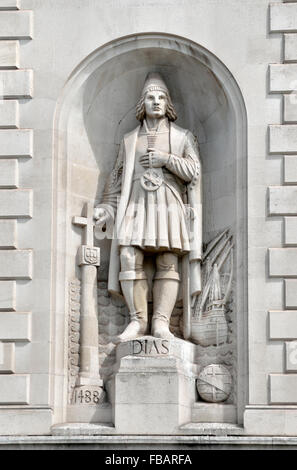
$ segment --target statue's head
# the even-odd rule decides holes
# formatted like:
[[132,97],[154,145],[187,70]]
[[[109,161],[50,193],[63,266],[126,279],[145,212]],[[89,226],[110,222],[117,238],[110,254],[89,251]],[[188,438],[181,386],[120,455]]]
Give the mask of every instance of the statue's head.
[[136,107],[136,118],[142,122],[146,116],[154,118],[160,118],[167,116],[170,121],[174,121],[177,119],[177,115],[170,97],[168,89],[161,75],[157,73],[149,73],[146,78],[141,97]]

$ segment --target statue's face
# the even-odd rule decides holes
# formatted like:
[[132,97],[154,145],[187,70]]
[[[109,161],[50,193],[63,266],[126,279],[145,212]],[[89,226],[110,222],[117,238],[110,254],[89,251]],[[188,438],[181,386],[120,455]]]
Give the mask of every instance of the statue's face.
[[166,95],[164,92],[160,91],[151,91],[146,93],[144,101],[145,111],[148,118],[158,119],[164,117],[166,113],[167,101]]

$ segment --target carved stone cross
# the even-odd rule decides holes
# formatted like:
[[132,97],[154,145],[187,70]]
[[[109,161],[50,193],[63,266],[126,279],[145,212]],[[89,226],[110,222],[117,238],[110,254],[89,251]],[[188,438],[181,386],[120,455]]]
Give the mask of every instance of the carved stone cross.
[[93,229],[94,225],[93,218],[93,205],[89,203],[86,203],[83,208],[81,216],[77,216],[73,217],[73,219],[72,223],[79,226],[83,227],[83,238],[82,243],[86,245],[93,245]]
[[83,228],[82,243],[78,251],[78,264],[81,269],[81,301],[80,324],[80,368],[78,382],[75,389],[75,395],[74,400],[76,404],[91,405],[95,405],[99,403],[104,399],[103,384],[99,372],[98,316],[97,295],[97,268],[100,264],[100,248],[94,246],[93,230],[94,226],[93,217],[93,204],[87,203],[83,206],[82,215],[73,217],[72,223]]
[[83,228],[82,245],[79,250],[78,255],[78,263],[80,267],[85,264],[89,265],[100,266],[100,249],[94,246],[94,234],[93,205],[89,203],[86,203],[83,208],[82,212],[82,216],[77,216],[73,217],[72,223]]

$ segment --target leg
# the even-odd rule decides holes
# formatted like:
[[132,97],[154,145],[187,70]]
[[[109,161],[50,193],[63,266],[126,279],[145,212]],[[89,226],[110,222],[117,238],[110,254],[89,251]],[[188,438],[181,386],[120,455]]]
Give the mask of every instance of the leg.
[[152,335],[158,337],[166,339],[172,338],[173,334],[169,330],[170,317],[176,302],[179,288],[178,257],[174,253],[166,252],[157,256],[156,262],[157,270],[155,277],[153,291],[154,306],[152,324]]
[[122,334],[117,337],[117,342],[133,339],[146,334],[148,321],[147,307],[148,289],[148,285],[145,272],[143,270],[143,254],[140,249],[132,247],[122,247],[120,255],[121,265],[120,279],[122,291],[130,314],[130,322]]

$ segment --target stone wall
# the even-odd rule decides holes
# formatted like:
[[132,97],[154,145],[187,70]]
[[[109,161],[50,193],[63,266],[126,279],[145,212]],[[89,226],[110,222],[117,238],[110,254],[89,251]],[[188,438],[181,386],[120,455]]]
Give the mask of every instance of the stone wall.
[[0,434],[27,432],[31,426],[38,432],[48,432],[50,421],[48,413],[41,405],[39,384],[42,388],[46,381],[40,379],[43,373],[40,362],[33,359],[38,341],[45,341],[40,326],[39,312],[34,311],[30,296],[32,292],[31,282],[34,277],[33,258],[34,232],[30,223],[34,213],[33,206],[34,181],[28,176],[34,151],[33,129],[28,128],[23,117],[23,111],[27,104],[33,97],[33,71],[28,64],[24,64],[22,53],[23,47],[33,39],[33,11],[22,9],[19,0],[0,0],[0,98],[0,267],[0,415]]
[[[175,50],[160,56],[154,42],[154,54],[148,53],[140,70],[133,54],[127,57],[141,80],[155,57],[163,61],[160,65],[170,78],[166,56],[171,58],[170,66],[178,68],[178,56],[188,65],[188,78],[194,97],[188,100],[192,114],[184,114],[181,94],[174,97],[179,104],[185,124],[189,128],[196,97],[208,80],[194,74],[192,66],[195,60],[210,68],[216,63],[216,79],[221,69],[227,71],[223,89],[234,88],[222,112],[212,112],[210,99],[199,94],[199,118],[193,125],[202,144],[207,170],[213,172],[208,194],[217,194],[215,210],[222,227],[227,213],[237,235],[236,308],[237,326],[242,335],[237,343],[238,396],[239,400],[238,419],[247,434],[296,435],[297,409],[296,381],[297,319],[297,137],[297,2],[274,0],[198,0],[181,1],[168,0],[144,2],[139,0],[0,0],[0,221],[0,434],[51,434],[51,425],[65,421],[69,389],[68,346],[72,340],[69,329],[69,282],[80,277],[75,262],[76,249],[81,242],[81,231],[71,225],[71,218],[78,214],[84,202],[98,199],[103,189],[98,182],[100,155],[108,155],[104,171],[109,170],[122,134],[132,125],[134,118],[119,93],[114,96],[121,113],[110,107],[96,80],[105,76],[96,72],[109,54],[125,77],[124,54],[118,59],[118,51],[128,43],[139,44],[151,37],[174,43]],[[224,170],[218,187],[212,187],[220,150],[226,162],[234,148],[231,184]],[[126,81],[106,81],[113,94],[123,82],[132,99],[138,85],[136,78],[131,91],[126,73]],[[107,252],[104,245],[100,281],[106,282]],[[192,43],[193,57],[184,58],[184,45]],[[109,119],[103,119],[99,111],[102,106],[110,111]],[[176,74],[171,82],[180,86],[183,74]],[[215,231],[208,210],[209,237]],[[124,118],[113,133],[108,125]],[[63,159],[68,151],[72,160]],[[205,103],[210,105],[205,116]],[[79,125],[85,126],[81,136]],[[86,176],[92,184],[84,184]]]
[[[274,363],[267,372],[268,408],[258,406],[258,412],[254,409],[251,415],[247,412],[247,424],[251,432],[259,432],[263,434],[296,434],[297,412],[294,407],[297,403],[296,385],[297,381],[296,343],[297,335],[297,279],[297,269],[295,260],[297,256],[297,203],[297,177],[296,173],[297,133],[296,93],[297,83],[297,51],[295,46],[297,42],[297,1],[271,4],[269,11],[269,33],[272,41],[281,34],[282,44],[280,61],[269,65],[268,76],[268,92],[272,97],[281,98],[280,107],[280,122],[272,121],[268,128],[268,160],[272,161],[274,157],[282,163],[279,171],[280,183],[269,184],[267,196],[267,217],[272,221],[279,224],[279,231],[280,239],[278,243],[271,244],[268,250],[267,263],[268,276],[281,288],[279,307],[272,300],[267,315],[267,332],[268,344],[278,351],[278,357],[274,356]],[[251,424],[251,420],[261,416],[261,420],[256,424]],[[269,431],[269,426],[273,426],[273,431]]]

